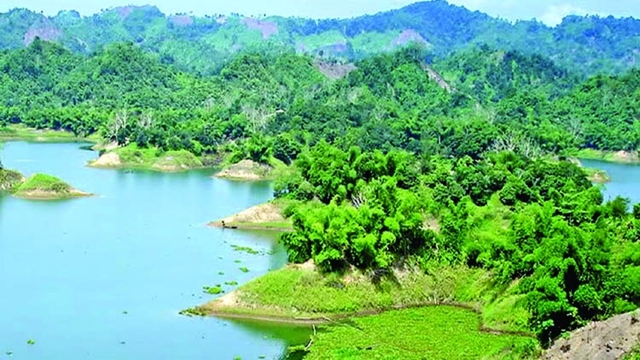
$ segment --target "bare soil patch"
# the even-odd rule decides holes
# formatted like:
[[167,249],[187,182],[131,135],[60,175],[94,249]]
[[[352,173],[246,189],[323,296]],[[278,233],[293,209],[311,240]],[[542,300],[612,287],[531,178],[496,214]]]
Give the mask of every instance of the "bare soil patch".
[[121,165],[122,163],[120,158],[118,154],[113,152],[108,152],[99,157],[98,159],[90,163],[90,166],[95,167],[116,167]]
[[231,166],[215,175],[215,177],[235,180],[254,181],[264,180],[271,172],[272,168],[266,165],[260,164],[250,160],[244,160]]

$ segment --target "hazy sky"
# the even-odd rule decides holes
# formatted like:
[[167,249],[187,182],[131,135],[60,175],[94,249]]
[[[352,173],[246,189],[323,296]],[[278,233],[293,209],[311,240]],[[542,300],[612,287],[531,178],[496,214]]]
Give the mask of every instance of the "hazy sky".
[[[158,6],[164,13],[191,12],[198,14],[226,14],[234,12],[249,15],[265,14],[272,15],[299,16],[319,18],[334,17],[348,17],[396,8],[415,2],[414,0],[264,0],[206,0],[103,0],[99,1],[91,0],[0,0],[0,11],[6,11],[15,7],[24,7],[51,15],[55,14],[62,9],[74,9],[85,15],[96,13],[102,9],[115,6],[152,4]],[[552,26],[559,23],[564,16],[571,14],[591,14],[640,17],[640,0],[468,0],[450,0],[450,2],[467,7],[472,10],[477,10],[512,20],[537,18]]]

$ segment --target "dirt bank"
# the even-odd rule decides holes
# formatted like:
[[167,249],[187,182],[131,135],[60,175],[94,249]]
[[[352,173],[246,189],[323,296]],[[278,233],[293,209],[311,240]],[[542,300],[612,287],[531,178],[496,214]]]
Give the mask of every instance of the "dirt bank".
[[292,229],[291,221],[286,219],[283,215],[284,204],[278,204],[271,202],[252,207],[231,216],[210,223],[209,226],[218,227],[236,228],[240,229],[269,230],[287,231]]
[[542,357],[543,360],[562,360],[579,359],[602,360],[612,360],[623,359],[625,355],[631,352],[640,342],[640,310],[617,316],[605,321],[599,322],[595,322],[585,327],[572,332],[568,339],[559,339],[554,344]]
[[122,162],[118,154],[114,152],[107,152],[101,156],[96,160],[90,163],[89,166],[93,167],[102,168],[108,168],[121,166]]
[[268,178],[271,173],[272,169],[270,166],[256,163],[256,162],[249,160],[241,160],[239,163],[232,165],[216,174],[215,176],[219,178],[229,179],[233,180],[254,181],[264,180]]
[[73,189],[68,192],[61,193],[59,192],[36,189],[37,190],[22,191],[15,194],[15,196],[20,198],[32,200],[54,200],[74,198],[81,197],[87,197],[92,196],[92,194]]

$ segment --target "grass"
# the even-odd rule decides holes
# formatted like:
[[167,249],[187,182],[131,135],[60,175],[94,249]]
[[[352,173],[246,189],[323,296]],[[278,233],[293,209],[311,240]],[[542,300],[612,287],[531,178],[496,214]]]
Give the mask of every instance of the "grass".
[[323,275],[314,270],[303,267],[291,266],[267,274],[240,287],[234,293],[237,301],[235,306],[229,307],[220,305],[215,301],[205,305],[199,309],[209,314],[254,317],[265,317],[283,320],[337,318],[401,308],[440,304],[460,304],[479,311],[486,326],[496,330],[519,332],[528,332],[529,313],[515,305],[519,299],[513,290],[514,286],[499,287],[494,284],[492,274],[484,270],[461,267],[440,267],[426,274],[420,271],[396,271],[394,277],[384,278],[375,283],[367,276],[356,271],[343,275]]
[[76,136],[72,133],[64,131],[44,130],[33,129],[21,124],[11,125],[4,127],[0,127],[0,141],[22,141],[45,142],[71,142],[84,141],[99,142],[99,135],[95,134],[85,138]]
[[56,192],[57,193],[66,193],[71,191],[71,186],[56,177],[44,174],[35,174],[18,187],[17,191],[20,192],[36,191],[36,190]]
[[83,193],[74,189],[68,184],[61,180],[53,176],[44,174],[36,174],[14,188],[14,195],[20,197],[30,199],[46,199],[50,200],[55,199],[63,199],[86,196],[90,194]]
[[640,344],[629,353],[625,355],[624,360],[640,360]]
[[510,359],[535,358],[538,348],[537,342],[532,338],[523,336],[491,334],[481,330],[481,320],[473,311],[447,306],[437,306],[393,311],[377,315],[354,319],[346,324],[324,328],[315,336],[309,353],[304,359],[417,359]]

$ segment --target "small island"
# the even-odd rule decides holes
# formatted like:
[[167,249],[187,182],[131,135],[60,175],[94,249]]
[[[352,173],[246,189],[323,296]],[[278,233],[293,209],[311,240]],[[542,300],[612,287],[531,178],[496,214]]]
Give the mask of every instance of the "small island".
[[35,200],[57,200],[74,198],[79,197],[91,196],[91,194],[83,192],[72,187],[63,181],[53,176],[42,174],[36,174],[27,179],[20,173],[12,170],[0,169],[0,190],[9,192],[15,196],[21,198]]

